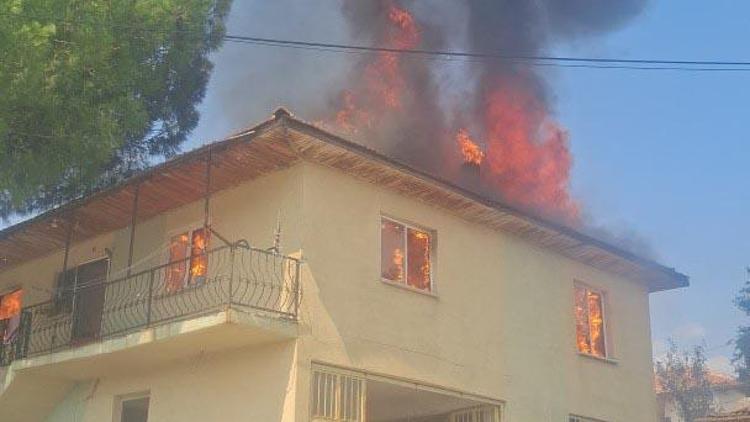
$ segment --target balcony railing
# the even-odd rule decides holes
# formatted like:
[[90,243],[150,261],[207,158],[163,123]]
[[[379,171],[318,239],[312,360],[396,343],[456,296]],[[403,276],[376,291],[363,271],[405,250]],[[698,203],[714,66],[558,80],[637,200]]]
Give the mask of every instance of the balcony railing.
[[69,301],[54,300],[26,307],[22,310],[20,326],[14,340],[4,343],[0,340],[0,366],[8,365],[12,360],[36,356],[119,336],[147,327],[194,318],[230,308],[237,310],[262,310],[290,320],[296,320],[300,295],[300,263],[298,259],[251,247],[244,240],[234,244],[217,248],[196,256],[207,259],[207,269],[202,276],[191,276],[190,262],[196,255],[113,280],[76,285]]

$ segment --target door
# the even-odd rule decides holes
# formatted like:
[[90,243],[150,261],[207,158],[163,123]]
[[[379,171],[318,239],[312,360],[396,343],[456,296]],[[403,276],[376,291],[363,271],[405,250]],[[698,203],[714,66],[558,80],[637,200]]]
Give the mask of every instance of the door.
[[77,269],[77,276],[73,302],[72,329],[72,343],[85,343],[99,338],[104,307],[107,271],[109,264],[108,259],[103,259],[81,265]]

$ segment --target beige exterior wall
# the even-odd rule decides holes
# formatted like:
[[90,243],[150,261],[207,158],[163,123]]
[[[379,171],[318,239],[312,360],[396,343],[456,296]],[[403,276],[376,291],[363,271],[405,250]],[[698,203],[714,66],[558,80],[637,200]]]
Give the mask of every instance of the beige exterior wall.
[[[302,324],[310,325],[310,335],[303,338],[302,355],[309,359],[422,381],[507,401],[508,421],[564,421],[570,412],[611,421],[653,421],[657,411],[651,386],[652,374],[648,293],[643,285],[604,273],[533,246],[524,241],[464,221],[448,213],[319,166],[306,165],[304,178],[305,262]],[[435,287],[437,294],[432,297],[380,282],[380,214],[416,223],[437,232]],[[616,364],[577,355],[573,307],[573,282],[584,282],[606,291],[609,341]],[[300,385],[308,384],[308,371],[300,371]],[[299,395],[301,409],[306,407],[306,395]]]
[[294,378],[295,346],[293,341],[213,355],[199,355],[177,362],[160,370],[99,379],[83,382],[76,386],[48,417],[47,422],[100,422],[113,420],[113,411],[120,397],[143,393],[150,394],[149,421],[273,421],[290,422],[295,420],[293,401],[295,389]]
[[[311,362],[331,364],[445,387],[504,401],[507,421],[565,421],[569,412],[610,421],[655,421],[656,403],[652,392],[651,352],[647,290],[644,285],[608,274],[531,245],[527,242],[462,220],[451,214],[321,166],[304,163],[214,195],[212,203],[213,227],[233,241],[243,237],[259,248],[271,246],[277,221],[281,221],[283,253],[304,256],[299,340],[245,349],[182,361],[156,372],[106,378],[77,385],[51,415],[49,421],[110,421],[114,396],[151,390],[153,421],[231,420],[308,421]],[[383,213],[436,231],[435,295],[426,295],[380,282],[380,218]],[[606,362],[576,354],[572,288],[577,280],[605,291],[611,360]],[[202,224],[203,204],[199,202],[138,224],[135,261],[143,268],[164,262],[168,235]],[[0,273],[0,290],[20,283],[27,290],[26,304],[49,299],[55,274],[63,263],[61,253]],[[71,254],[72,265],[104,254],[104,247],[112,251],[114,272],[122,271],[127,255],[128,229],[76,245]],[[83,414],[83,419],[65,417]]]

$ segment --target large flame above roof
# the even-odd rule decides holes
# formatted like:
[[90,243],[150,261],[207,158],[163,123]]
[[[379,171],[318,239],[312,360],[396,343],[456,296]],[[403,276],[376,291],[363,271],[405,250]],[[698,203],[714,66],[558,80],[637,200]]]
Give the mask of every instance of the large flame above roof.
[[[377,141],[379,147],[450,179],[458,179],[458,169],[463,165],[476,166],[480,175],[469,188],[492,193],[506,201],[570,223],[577,223],[579,207],[568,191],[572,161],[566,133],[551,117],[544,99],[536,89],[533,75],[523,68],[511,71],[505,66],[484,69],[476,100],[478,106],[469,119],[464,112],[452,111],[465,117],[450,124],[442,111],[427,61],[394,52],[379,52],[365,57],[350,79],[350,86],[339,93],[333,111],[324,121],[324,125],[343,134]],[[347,3],[344,7],[353,22],[370,24],[373,44],[408,50],[430,48],[426,39],[435,39],[434,30],[418,20],[406,1],[389,0],[380,2]]]

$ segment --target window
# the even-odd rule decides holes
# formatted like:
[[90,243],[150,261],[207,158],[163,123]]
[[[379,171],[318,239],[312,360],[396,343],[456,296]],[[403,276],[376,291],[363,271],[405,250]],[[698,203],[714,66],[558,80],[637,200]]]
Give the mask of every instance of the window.
[[171,237],[169,247],[169,264],[167,271],[167,275],[166,288],[168,292],[174,292],[180,290],[184,285],[186,277],[186,273],[189,241],[189,236],[187,232]]
[[[77,294],[81,294],[81,287],[99,285],[97,291],[103,289],[103,284],[107,279],[109,268],[109,258],[99,258],[70,268],[64,272],[58,273],[54,297],[53,296],[54,308],[54,312],[59,313],[69,313],[73,311],[74,297],[75,291],[78,290]],[[86,290],[92,293],[95,289],[91,288]]]
[[469,409],[465,409],[454,412],[450,415],[450,422],[500,422],[500,408],[493,406],[482,406]]
[[589,418],[580,416],[573,415],[569,415],[569,422],[605,422],[605,421],[598,419]]
[[360,422],[364,420],[364,380],[356,376],[330,371],[315,370],[313,373],[311,405],[313,421]]
[[381,218],[381,276],[383,280],[406,285],[419,290],[432,291],[432,253],[434,241],[433,236],[429,231],[391,220],[386,218]]
[[166,288],[168,292],[175,292],[190,284],[198,284],[204,281],[207,274],[208,266],[208,257],[207,253],[208,241],[208,237],[205,228],[200,228],[189,232],[185,232],[172,237],[169,244],[169,265],[167,269],[167,273]]
[[114,419],[118,422],[148,422],[148,416],[150,399],[148,395],[132,396],[125,398],[120,398],[118,401],[118,405],[115,410],[116,414],[119,418]]
[[0,340],[5,345],[12,343],[15,339],[18,333],[18,329],[20,325],[22,299],[23,295],[23,290],[19,289],[0,297]]
[[603,302],[603,293],[582,285],[575,285],[575,308],[576,330],[576,339],[578,351],[581,353],[598,357],[607,357],[605,327],[605,319]]

